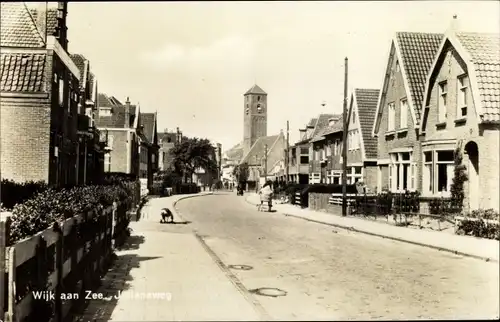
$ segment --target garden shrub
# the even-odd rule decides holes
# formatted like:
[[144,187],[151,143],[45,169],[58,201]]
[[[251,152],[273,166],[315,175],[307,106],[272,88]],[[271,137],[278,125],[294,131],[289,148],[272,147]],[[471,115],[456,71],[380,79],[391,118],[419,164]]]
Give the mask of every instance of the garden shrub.
[[50,227],[53,223],[93,210],[100,210],[107,206],[112,205],[114,201],[119,201],[124,202],[130,206],[133,200],[136,187],[136,182],[121,182],[120,184],[110,185],[88,186],[81,186],[68,189],[54,190],[56,189],[48,189],[25,201],[25,202],[15,205],[12,210],[10,236],[9,243],[13,243],[24,238],[31,236]]
[[[459,223],[457,233],[472,236],[491,239],[495,239],[500,240],[500,213],[493,209],[489,209],[485,210],[481,209],[472,211],[466,218]],[[489,223],[485,220],[496,221],[496,223]]]
[[47,189],[48,187],[46,183],[42,181],[37,182],[31,181],[20,183],[11,180],[3,179],[0,184],[0,200],[2,204],[2,210],[8,210],[12,209],[15,205],[23,202],[31,198],[37,194]]

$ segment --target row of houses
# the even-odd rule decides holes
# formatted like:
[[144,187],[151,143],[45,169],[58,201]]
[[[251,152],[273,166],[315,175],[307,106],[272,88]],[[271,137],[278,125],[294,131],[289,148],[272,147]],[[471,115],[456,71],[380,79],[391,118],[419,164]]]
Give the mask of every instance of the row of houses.
[[156,125],[156,113],[142,113],[138,105],[131,105],[128,98],[124,105],[114,97],[99,93],[96,75],[92,71],[91,62],[79,53],[72,53],[68,50],[67,23],[67,2],[50,3],[44,2],[36,8],[29,7],[23,2],[1,2],[1,122],[1,178],[20,182],[29,181],[44,181],[53,186],[81,185],[99,182],[105,171],[130,173],[152,182],[152,173],[156,171],[158,160],[158,143]]
[[[466,208],[473,209],[499,208],[500,100],[500,35],[459,31],[453,23],[444,34],[407,32],[397,32],[391,43],[388,60],[381,87],[377,89],[355,88],[350,93],[347,115],[322,114],[310,121],[300,132],[300,140],[289,148],[288,163],[288,181],[300,183],[341,183],[343,162],[347,162],[347,183],[363,182],[372,193],[387,190],[394,192],[419,191],[424,198],[449,197],[454,174],[454,152],[458,148],[463,158],[462,164],[466,166],[468,178],[464,188]],[[286,166],[284,161],[270,171],[279,180],[285,180]],[[347,160],[342,159],[344,117],[347,117]]]

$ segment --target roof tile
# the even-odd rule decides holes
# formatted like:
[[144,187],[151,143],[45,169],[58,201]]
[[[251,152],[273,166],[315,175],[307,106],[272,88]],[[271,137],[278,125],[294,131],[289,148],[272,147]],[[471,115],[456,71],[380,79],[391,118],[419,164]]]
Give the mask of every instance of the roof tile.
[[376,110],[380,91],[377,89],[355,89],[354,94],[356,95],[356,99],[358,111],[358,116],[361,128],[366,158],[371,159],[377,159],[377,139],[372,137],[371,132],[375,118]]
[[18,53],[1,53],[0,79],[1,91],[4,92],[44,92],[45,75],[46,54]]
[[1,46],[34,48],[40,48],[45,46],[43,39],[36,26],[35,21],[24,3],[20,2],[1,2],[0,12],[1,16],[0,23],[0,42]]
[[155,113],[140,113],[140,118],[139,116],[140,124],[140,125],[144,127],[144,134],[149,141],[151,143],[152,143],[154,139],[153,135],[155,130],[155,123],[156,117]]
[[406,74],[413,105],[417,120],[419,120],[422,108],[422,101],[424,93],[427,74],[432,65],[435,56],[439,49],[443,34],[429,33],[403,32],[397,32],[396,37],[401,54],[402,66]]
[[246,156],[242,159],[241,163],[247,163],[251,165],[261,164],[261,158],[263,158],[265,154],[265,146],[267,143],[268,153],[269,153],[274,142],[278,139],[279,135],[261,137],[255,142]]
[[471,57],[476,73],[483,111],[483,121],[490,122],[496,122],[500,121],[500,34],[482,33],[460,32],[456,35],[462,45],[468,52]]

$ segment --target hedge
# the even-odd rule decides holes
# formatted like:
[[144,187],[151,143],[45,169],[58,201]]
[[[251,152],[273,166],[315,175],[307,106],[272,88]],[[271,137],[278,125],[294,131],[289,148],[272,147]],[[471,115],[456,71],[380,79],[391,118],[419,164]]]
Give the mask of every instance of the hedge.
[[[493,209],[481,210],[475,210],[468,214],[466,218],[460,222],[457,228],[457,233],[460,234],[484,238],[500,240],[500,213]],[[487,223],[485,220],[491,220],[496,221],[496,224]],[[477,219],[473,220],[467,218]]]
[[15,205],[23,202],[31,198],[35,195],[47,189],[48,187],[46,183],[42,181],[37,182],[31,181],[20,183],[11,180],[3,179],[0,184],[0,199],[2,206],[2,210],[8,210],[12,209]]

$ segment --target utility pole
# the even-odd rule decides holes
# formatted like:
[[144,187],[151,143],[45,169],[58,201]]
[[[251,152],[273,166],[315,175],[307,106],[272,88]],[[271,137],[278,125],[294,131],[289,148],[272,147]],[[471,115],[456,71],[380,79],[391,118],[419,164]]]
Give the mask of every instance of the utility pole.
[[289,122],[287,119],[287,130],[286,135],[287,133],[286,140],[286,153],[285,158],[286,166],[286,170],[285,175],[286,173],[285,182],[287,184],[288,184],[289,170],[289,156],[290,158],[289,151]]
[[268,148],[267,144],[265,144],[265,148],[264,165],[264,170],[265,182],[267,182],[267,158]]
[[342,191],[343,195],[342,202],[342,216],[347,216],[347,202],[346,198],[347,182],[347,134],[348,126],[347,103],[347,99],[348,69],[348,59],[346,56],[345,61],[345,69],[344,88],[344,92],[343,115],[343,147],[342,156],[343,162]]

